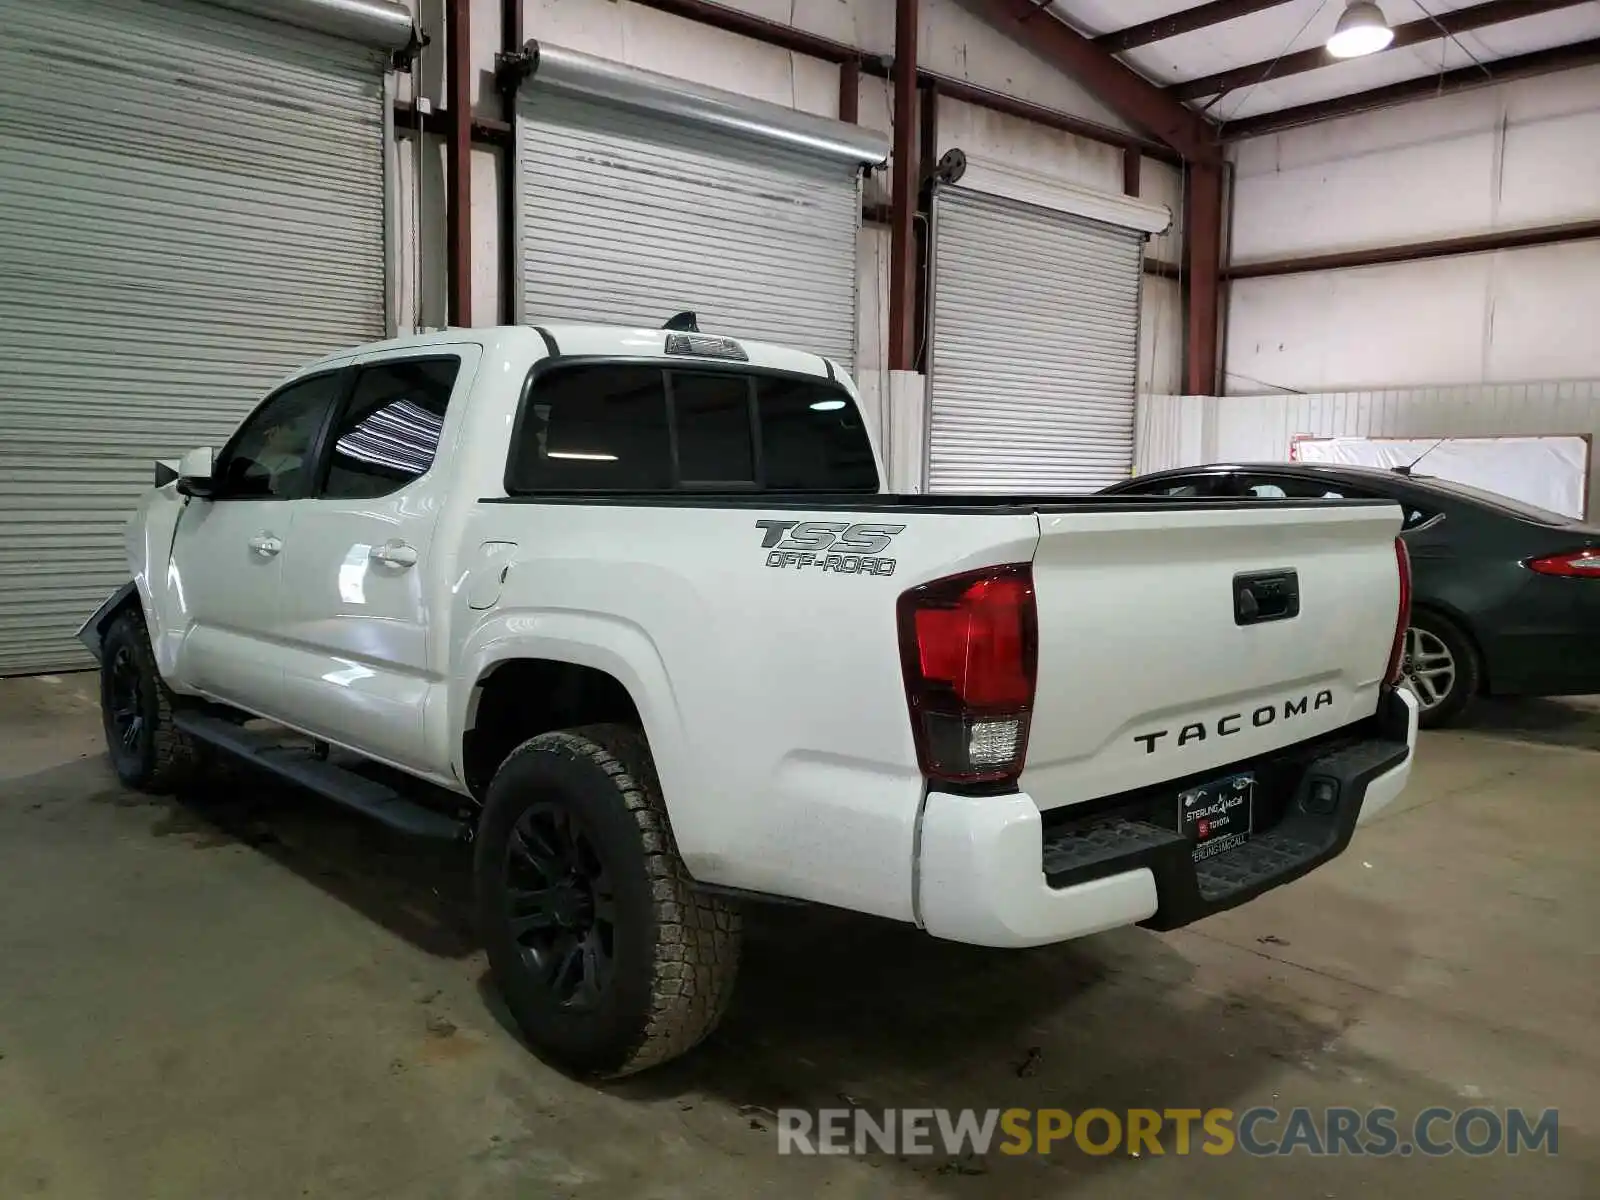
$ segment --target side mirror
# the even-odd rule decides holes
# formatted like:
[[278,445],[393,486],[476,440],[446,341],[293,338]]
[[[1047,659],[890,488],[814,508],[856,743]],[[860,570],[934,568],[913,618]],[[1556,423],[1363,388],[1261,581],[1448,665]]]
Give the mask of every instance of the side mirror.
[[211,447],[200,447],[186,453],[179,462],[177,486],[178,493],[188,496],[205,499],[215,495],[216,487],[213,477],[214,465],[214,454]]

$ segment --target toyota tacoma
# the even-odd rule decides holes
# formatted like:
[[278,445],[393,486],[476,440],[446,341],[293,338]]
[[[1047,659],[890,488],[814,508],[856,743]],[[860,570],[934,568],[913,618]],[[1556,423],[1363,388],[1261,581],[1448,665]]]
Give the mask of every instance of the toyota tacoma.
[[270,392],[225,443],[162,465],[127,529],[128,580],[79,634],[99,660],[109,757],[124,784],[155,792],[180,788],[217,757],[240,759],[403,831],[471,842],[478,920],[497,987],[534,1048],[572,1070],[623,1075],[682,1055],[715,1027],[735,981],[743,905],[779,897],[908,922],[941,939],[1024,948],[1134,924],[1169,929],[1241,903],[1327,862],[1405,786],[1416,736],[1416,701],[1397,685],[1410,584],[1399,507],[1384,501],[890,495],[851,380],[838,365],[805,351],[676,329],[550,325],[436,332],[348,350],[306,366]]

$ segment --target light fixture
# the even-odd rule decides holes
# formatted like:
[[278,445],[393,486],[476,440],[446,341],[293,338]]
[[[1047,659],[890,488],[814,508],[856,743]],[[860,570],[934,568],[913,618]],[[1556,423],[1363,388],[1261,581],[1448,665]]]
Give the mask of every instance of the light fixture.
[[814,402],[809,406],[812,411],[824,412],[841,410],[846,407],[846,401],[839,399],[825,399]]
[[546,451],[546,458],[562,460],[600,462],[618,462],[617,456],[609,453],[570,451]]
[[1393,40],[1394,34],[1378,5],[1370,0],[1350,0],[1325,46],[1329,54],[1338,59],[1354,58],[1378,52],[1388,47]]

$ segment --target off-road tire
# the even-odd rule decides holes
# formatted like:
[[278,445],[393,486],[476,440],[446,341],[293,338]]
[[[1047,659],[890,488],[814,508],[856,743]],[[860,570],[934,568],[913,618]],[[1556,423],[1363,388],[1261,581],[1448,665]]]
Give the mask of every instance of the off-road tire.
[[1444,643],[1454,661],[1456,672],[1452,688],[1437,705],[1419,711],[1419,727],[1433,729],[1460,724],[1482,689],[1482,668],[1480,658],[1472,640],[1458,625],[1441,615],[1428,610],[1417,610],[1411,617],[1410,626],[1427,632]]
[[[649,749],[641,733],[621,725],[595,725],[539,735],[522,743],[501,763],[488,790],[476,840],[474,868],[477,915],[492,974],[509,1011],[536,1053],[577,1074],[614,1078],[638,1072],[684,1055],[712,1032],[724,1014],[734,988],[741,940],[741,917],[733,902],[697,890],[678,856]],[[531,805],[555,802],[581,827],[607,873],[614,896],[613,950],[610,978],[595,1007],[583,1012],[563,1008],[549,985],[524,954],[512,930],[508,901],[508,850],[513,831]]]
[[[109,757],[119,780],[129,787],[151,794],[166,794],[192,784],[202,772],[205,760],[202,748],[173,724],[174,696],[160,677],[147,629],[141,614],[130,608],[115,618],[104,636],[101,649],[101,707]],[[120,662],[131,668],[136,694],[136,711],[142,722],[131,744],[125,743],[114,721],[113,676]]]

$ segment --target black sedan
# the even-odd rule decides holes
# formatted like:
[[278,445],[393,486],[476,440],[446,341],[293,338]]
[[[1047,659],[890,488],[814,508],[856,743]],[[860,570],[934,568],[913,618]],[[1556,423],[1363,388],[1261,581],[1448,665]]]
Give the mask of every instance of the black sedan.
[[1404,670],[1421,706],[1420,723],[1436,727],[1456,720],[1478,694],[1537,696],[1600,694],[1600,528],[1486,491],[1435,478],[1373,468],[1325,464],[1216,464],[1152,473],[1105,489],[1106,493],[1184,497],[1388,498],[1398,502],[1404,511],[1403,533],[1413,565],[1414,597]]

